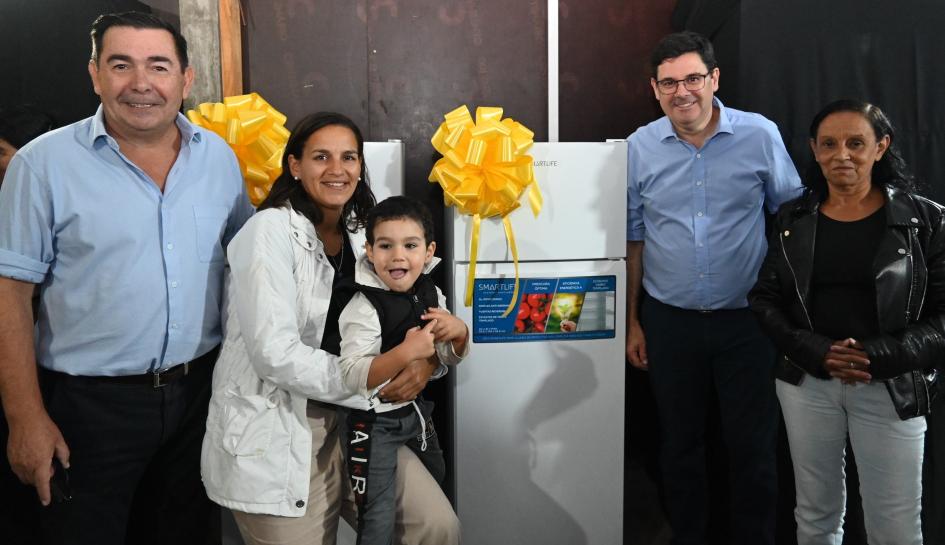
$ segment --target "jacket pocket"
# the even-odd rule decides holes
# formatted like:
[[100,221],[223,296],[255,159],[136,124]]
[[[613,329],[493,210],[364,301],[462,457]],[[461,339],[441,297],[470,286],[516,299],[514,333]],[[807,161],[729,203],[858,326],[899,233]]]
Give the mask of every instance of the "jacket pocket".
[[245,457],[265,455],[271,442],[274,426],[279,422],[277,417],[280,398],[277,390],[265,395],[242,395],[232,392],[228,393],[223,405],[223,423],[222,446],[229,455]]
[[935,372],[927,376],[920,371],[911,371],[884,381],[898,416],[902,420],[928,415],[930,413],[931,403],[937,386],[936,382],[937,377]]

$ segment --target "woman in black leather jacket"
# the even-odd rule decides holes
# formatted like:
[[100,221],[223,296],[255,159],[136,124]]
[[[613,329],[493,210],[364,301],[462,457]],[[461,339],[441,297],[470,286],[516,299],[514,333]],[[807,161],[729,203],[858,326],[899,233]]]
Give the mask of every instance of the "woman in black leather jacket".
[[804,196],[783,205],[776,216],[767,256],[749,298],[750,306],[783,355],[778,368],[777,390],[785,420],[795,474],[799,545],[841,543],[845,505],[844,452],[848,433],[857,459],[867,533],[871,544],[921,545],[921,474],[925,421],[937,376],[945,363],[945,213],[940,205],[914,194],[912,181],[894,144],[894,132],[886,116],[875,105],[844,99],[830,104],[815,116],[809,132],[815,161],[804,182],[807,187]]

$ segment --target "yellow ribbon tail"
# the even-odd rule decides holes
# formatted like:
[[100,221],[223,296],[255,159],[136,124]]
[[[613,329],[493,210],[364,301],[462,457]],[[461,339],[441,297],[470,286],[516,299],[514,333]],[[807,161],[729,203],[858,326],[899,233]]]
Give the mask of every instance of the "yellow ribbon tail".
[[537,182],[534,182],[529,185],[528,200],[534,216],[538,216],[543,204],[543,197]]
[[507,240],[513,259],[515,275],[515,279],[514,288],[510,303],[502,315],[503,318],[507,317],[517,305],[520,285],[518,254],[511,222],[507,216],[502,220]]
[[479,240],[480,232],[481,218],[478,213],[473,216],[473,228],[470,246],[470,262],[466,285],[465,302],[465,307],[471,307],[472,304],[476,265],[477,261]]

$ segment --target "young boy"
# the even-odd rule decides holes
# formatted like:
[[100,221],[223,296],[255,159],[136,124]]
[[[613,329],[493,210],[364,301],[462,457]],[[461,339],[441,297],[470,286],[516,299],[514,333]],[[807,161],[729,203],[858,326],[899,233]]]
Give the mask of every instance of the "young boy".
[[391,197],[381,202],[368,213],[366,225],[366,255],[357,262],[355,272],[356,292],[339,317],[340,353],[345,381],[371,401],[372,410],[350,409],[347,418],[347,457],[348,469],[359,510],[358,545],[391,544],[394,530],[396,451],[404,443],[417,455],[438,482],[444,478],[445,462],[431,421],[432,403],[419,397],[413,402],[393,404],[382,401],[376,392],[413,360],[434,358],[440,364],[432,378],[439,378],[447,372],[445,365],[455,365],[466,355],[468,348],[468,331],[464,322],[445,310],[445,298],[427,274],[440,260],[434,257],[433,226],[431,214],[423,204],[405,197]]

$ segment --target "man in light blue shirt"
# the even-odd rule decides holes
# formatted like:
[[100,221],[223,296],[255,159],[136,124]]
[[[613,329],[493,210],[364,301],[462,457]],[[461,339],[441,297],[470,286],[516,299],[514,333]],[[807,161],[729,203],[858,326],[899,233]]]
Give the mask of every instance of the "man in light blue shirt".
[[705,418],[713,388],[716,392],[732,474],[731,543],[759,545],[774,544],[776,489],[776,444],[778,417],[773,378],[774,351],[747,308],[747,297],[766,251],[764,209],[773,212],[784,202],[801,194],[801,183],[775,125],[760,115],[724,107],[713,93],[718,90],[720,74],[710,42],[696,33],[686,32],[666,36],[653,52],[651,87],[666,116],[636,130],[628,139],[628,316],[627,355],[633,366],[648,371],[660,421],[660,460],[667,510],[676,545],[707,543],[708,500],[704,436]]
[[[0,304],[5,316],[0,326],[0,394],[10,430],[10,465],[23,482],[34,486],[44,506],[59,498],[43,511],[43,532],[46,543],[116,543],[139,542],[145,534],[161,543],[199,542],[209,532],[212,510],[199,480],[199,454],[206,416],[212,365],[221,336],[220,319],[225,245],[252,212],[234,154],[218,136],[191,125],[178,111],[194,80],[183,37],[172,26],[149,15],[128,13],[99,17],[92,26],[93,50],[88,72],[103,104],[92,117],[50,133],[22,148],[11,161],[0,195]],[[61,475],[51,481],[54,458],[69,470],[72,500],[63,501]],[[38,284],[41,295],[34,335],[30,296]]]

